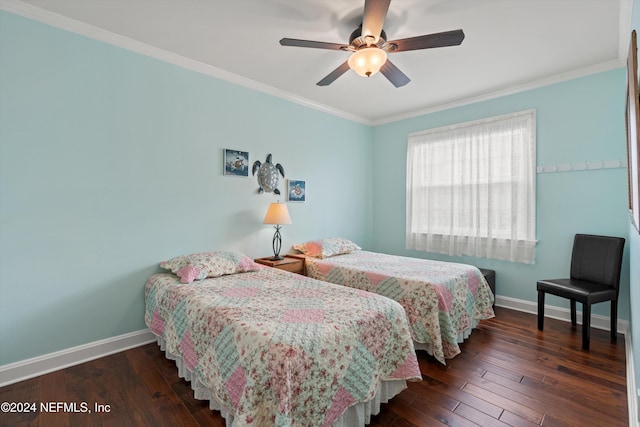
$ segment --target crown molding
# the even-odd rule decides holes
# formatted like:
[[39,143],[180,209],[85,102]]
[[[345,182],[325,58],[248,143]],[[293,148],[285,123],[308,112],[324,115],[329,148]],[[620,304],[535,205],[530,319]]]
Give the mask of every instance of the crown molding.
[[422,109],[373,121],[372,125],[377,126],[416,117],[463,106],[493,99],[515,94],[582,77],[624,67],[627,60],[616,59],[614,60],[582,68],[536,80],[520,85],[515,85],[501,90],[459,100]]

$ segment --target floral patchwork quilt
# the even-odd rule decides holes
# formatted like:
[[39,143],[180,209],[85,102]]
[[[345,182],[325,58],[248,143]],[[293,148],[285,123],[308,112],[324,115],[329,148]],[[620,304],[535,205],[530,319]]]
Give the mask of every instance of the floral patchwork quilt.
[[154,334],[164,339],[168,351],[181,357],[185,365],[234,418],[233,426],[328,426],[352,405],[368,401],[374,397],[379,382],[391,380],[421,380],[406,313],[398,303],[375,294],[326,283],[272,268],[264,268],[257,271],[239,273],[182,284],[177,276],[170,274],[157,274],[149,278],[145,287],[146,324]]
[[479,269],[469,265],[398,256],[358,250],[350,253],[323,259],[306,257],[307,276],[350,287],[377,293],[398,301],[405,309],[410,321],[413,339],[418,343],[430,344],[433,348],[433,356],[442,363],[460,353],[457,337],[466,330],[473,327],[475,321],[494,317],[492,306],[494,298],[489,286]]

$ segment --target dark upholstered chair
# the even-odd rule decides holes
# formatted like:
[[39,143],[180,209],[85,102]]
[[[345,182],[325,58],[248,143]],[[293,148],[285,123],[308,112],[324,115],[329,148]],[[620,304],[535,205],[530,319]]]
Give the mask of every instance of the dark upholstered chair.
[[544,306],[546,293],[569,299],[570,303],[572,325],[576,325],[576,301],[581,302],[583,310],[582,333],[582,349],[589,350],[590,334],[591,304],[610,301],[611,307],[610,329],[612,340],[617,338],[617,303],[619,291],[619,282],[625,238],[580,234],[576,234],[574,240],[570,271],[570,278],[564,279],[541,280],[537,282],[538,300],[538,329],[542,332],[544,325]]

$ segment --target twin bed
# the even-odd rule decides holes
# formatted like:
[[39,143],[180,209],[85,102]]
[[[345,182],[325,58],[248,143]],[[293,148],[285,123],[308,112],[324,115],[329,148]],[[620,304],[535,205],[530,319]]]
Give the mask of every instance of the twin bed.
[[[228,426],[364,426],[380,409],[380,405],[406,388],[406,382],[422,380],[414,348],[425,348],[441,362],[459,352],[458,340],[472,329],[478,320],[492,316],[491,304],[493,297],[482,275],[462,267],[455,278],[447,278],[447,271],[437,268],[439,281],[426,287],[439,290],[423,290],[418,278],[391,278],[384,275],[382,267],[406,271],[416,259],[406,258],[394,262],[386,256],[357,249],[325,259],[307,256],[307,274],[323,281],[256,264],[246,256],[232,252],[211,252],[178,257],[160,264],[174,274],[155,274],[147,282],[145,290],[145,320],[167,357],[176,361],[180,376],[191,382],[196,398],[209,400],[211,409],[220,411]],[[345,279],[339,284],[327,283],[337,277]],[[326,246],[335,244],[335,240],[325,239]]]
[[398,303],[378,295],[323,282],[292,273],[258,265],[238,253],[193,254],[192,260],[162,263],[176,274],[155,274],[148,280],[145,291],[146,305],[145,321],[170,359],[176,360],[180,375],[191,382],[196,398],[209,400],[211,408],[220,411],[229,426],[354,426],[367,424],[371,415],[379,412],[381,402],[386,402],[406,387],[406,381],[422,380],[405,313]]
[[307,276],[321,280],[379,294],[399,302],[405,308],[411,327],[412,335],[416,349],[425,350],[442,363],[460,353],[459,344],[469,336],[480,320],[492,318],[494,314],[492,307],[494,296],[481,271],[470,265],[390,255],[365,251],[350,241],[338,238],[334,238],[304,243],[293,247],[305,255]]

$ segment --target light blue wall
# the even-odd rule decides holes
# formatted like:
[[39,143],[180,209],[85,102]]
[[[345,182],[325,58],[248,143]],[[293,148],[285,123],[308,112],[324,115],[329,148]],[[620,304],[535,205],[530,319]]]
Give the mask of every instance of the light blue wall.
[[[568,272],[573,235],[578,232],[628,237],[627,177],[625,168],[537,174],[537,244],[535,265],[529,265],[468,257],[450,257],[405,249],[405,183],[407,135],[413,132],[526,109],[537,109],[537,165],[546,165],[615,160],[626,160],[624,112],[625,98],[625,69],[615,70],[431,114],[379,126],[374,129],[374,249],[378,251],[444,260],[460,261],[496,270],[497,295],[533,302],[537,302],[536,279],[565,277]],[[627,247],[621,281],[620,319],[629,319],[629,251]],[[546,303],[568,308],[568,301],[550,296]],[[594,313],[609,315],[609,304],[594,305]]]
[[[629,231],[630,265],[630,304],[631,308],[630,317],[631,333],[633,348],[633,362],[636,386],[640,391],[640,290],[640,234],[629,221]],[[640,0],[634,0],[633,7],[631,29],[640,34]],[[638,416],[637,421],[640,422],[640,408],[638,408]]]
[[0,365],[143,329],[143,289],[146,278],[157,270],[158,261],[193,251],[233,249],[254,257],[271,255],[272,227],[260,224],[269,203],[278,199],[273,194],[257,195],[256,178],[225,177],[222,173],[222,148],[250,151],[250,161],[264,160],[268,152],[284,167],[288,177],[307,181],[307,202],[289,205],[293,224],[283,227],[283,253],[294,243],[329,235],[344,235],[369,247],[372,228],[371,203],[371,128],[96,41],[0,11]]

